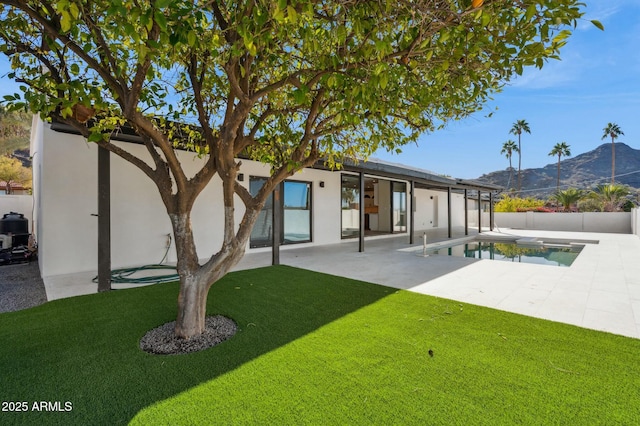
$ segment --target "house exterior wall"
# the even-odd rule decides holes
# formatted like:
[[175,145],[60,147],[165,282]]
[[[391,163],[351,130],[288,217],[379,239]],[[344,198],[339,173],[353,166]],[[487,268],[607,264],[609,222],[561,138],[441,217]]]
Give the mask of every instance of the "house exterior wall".
[[[448,216],[447,195],[447,191],[441,191],[421,189],[415,188],[415,202],[416,206],[414,220],[416,231],[420,231],[448,227]],[[451,193],[451,227],[464,226],[464,195],[456,193]],[[469,200],[469,206],[471,206],[471,200]],[[472,217],[469,217],[470,222]]]
[[[32,136],[32,152],[39,152],[34,159],[34,197],[37,222],[35,231],[39,244],[39,260],[42,276],[49,276],[97,270],[97,217],[91,215],[97,214],[97,145],[88,143],[80,136],[56,132],[39,122]],[[155,184],[139,169],[115,155],[111,155],[111,246],[113,269],[161,262],[167,248],[168,235],[172,235],[171,224]],[[340,242],[340,173],[305,168],[289,180],[312,182],[312,244],[327,244]],[[216,175],[195,202],[191,217],[196,246],[202,259],[207,258],[218,250],[222,242],[223,209],[220,179]],[[256,162],[243,159],[240,171],[245,176],[242,185],[249,189],[249,176],[269,177],[269,167]],[[178,151],[177,155],[187,174],[192,177],[204,161],[191,152]],[[150,163],[150,157],[142,145],[117,142],[123,148]],[[236,198],[235,223],[240,222],[245,209],[240,199]],[[177,260],[173,242],[165,260],[172,263]],[[305,244],[296,244],[288,247],[299,247]],[[323,188],[318,184],[324,182]]]
[[[44,276],[50,276],[97,270],[97,164],[98,148],[80,136],[53,131],[50,126],[36,119],[32,128],[32,155],[34,159],[34,232],[39,245],[40,272]],[[157,263],[166,255],[165,262],[177,261],[171,224],[155,184],[135,166],[112,154],[111,159],[111,261],[113,269]],[[342,222],[353,218],[344,218],[345,210],[341,209],[341,172],[312,169],[303,169],[288,180],[309,182],[311,187],[311,242],[281,246],[284,250],[297,247],[332,244],[347,241],[341,238]],[[216,175],[194,203],[191,217],[196,247],[201,259],[207,259],[219,249],[222,243],[223,215],[221,180]],[[447,191],[415,189],[415,231],[448,227]],[[269,177],[269,167],[256,161],[242,160],[240,171],[245,178],[239,183],[249,189],[251,177]],[[193,153],[178,151],[177,155],[187,175],[192,176],[199,170],[205,160]],[[451,207],[452,226],[464,226],[464,195],[452,192]],[[143,145],[123,142],[114,142],[151,165],[151,158]],[[285,211],[288,229],[306,219],[306,211]],[[242,202],[236,197],[235,216],[236,224],[240,223],[245,210]],[[378,197],[391,198],[390,180],[382,177],[388,188],[378,188]],[[390,211],[382,211],[380,221],[390,223]],[[250,249],[247,243],[247,252],[271,251],[270,247]],[[472,210],[468,213],[470,225],[475,217]],[[405,180],[408,200],[409,182]],[[409,226],[407,219],[407,231],[393,235],[407,234]],[[473,201],[469,200],[469,208],[473,209]]]

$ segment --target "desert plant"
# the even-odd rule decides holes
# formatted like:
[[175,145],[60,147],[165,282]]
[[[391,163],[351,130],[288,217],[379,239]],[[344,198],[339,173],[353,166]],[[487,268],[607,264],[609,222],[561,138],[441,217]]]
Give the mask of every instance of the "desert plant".
[[570,150],[570,146],[565,143],[567,142],[561,142],[556,144],[552,150],[550,151],[549,156],[558,156],[557,171],[557,186],[556,191],[560,191],[560,181],[561,159],[562,156],[570,156],[571,154]]
[[600,207],[600,211],[611,212],[620,211],[622,210],[622,206],[626,200],[625,197],[630,194],[630,190],[627,186],[611,184],[601,184],[592,189],[588,196],[597,202]]
[[570,211],[572,205],[576,204],[585,196],[585,192],[582,190],[574,188],[570,188],[565,190],[560,191],[556,191],[551,197],[551,199],[558,203],[563,205],[564,211]]
[[615,141],[620,135],[624,135],[624,133],[616,123],[608,123],[606,127],[603,130],[604,133],[602,137],[603,140],[609,137],[611,138],[611,144],[612,142],[611,149],[612,158],[611,177],[611,185],[614,185],[615,175]]
[[511,128],[509,133],[513,134],[518,136],[518,150],[517,150],[519,158],[518,159],[518,195],[521,190],[522,181],[521,172],[521,158],[522,154],[521,141],[521,136],[522,132],[531,133],[528,123],[523,119],[516,121]]
[[501,150],[501,154],[504,154],[507,158],[509,162],[509,180],[507,184],[508,189],[513,181],[513,177],[512,156],[513,152],[519,152],[518,147],[514,141],[508,139],[503,145]]

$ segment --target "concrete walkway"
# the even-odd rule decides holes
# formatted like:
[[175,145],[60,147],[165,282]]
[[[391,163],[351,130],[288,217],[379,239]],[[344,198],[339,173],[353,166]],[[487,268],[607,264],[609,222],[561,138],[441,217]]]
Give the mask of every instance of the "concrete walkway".
[[[463,258],[440,255],[422,257],[419,243],[414,246],[417,251],[406,251],[409,247],[407,236],[365,241],[365,252],[359,254],[357,241],[349,241],[334,245],[299,248],[290,246],[281,251],[281,263],[311,270],[380,284],[459,301],[636,338],[640,338],[640,238],[634,235],[512,230],[502,229],[502,233],[485,231],[482,235],[557,238],[576,240],[597,240],[600,244],[587,244],[573,264],[567,268],[551,266]],[[46,278],[45,283],[49,299],[97,291],[89,283],[95,274],[75,274],[71,276]],[[246,255],[237,270],[270,265],[270,252],[253,253]],[[429,241],[441,240],[443,235],[430,235]]]

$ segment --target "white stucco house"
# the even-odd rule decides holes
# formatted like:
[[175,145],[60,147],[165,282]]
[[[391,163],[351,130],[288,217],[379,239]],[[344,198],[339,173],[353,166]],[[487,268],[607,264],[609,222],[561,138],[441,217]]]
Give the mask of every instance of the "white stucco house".
[[[493,195],[500,188],[476,182],[442,177],[426,171],[388,163],[369,161],[347,165],[340,171],[325,170],[321,167],[304,169],[282,184],[283,211],[280,240],[283,249],[308,245],[323,245],[358,239],[362,241],[387,235],[406,235],[408,239],[426,229],[471,229],[490,225],[477,208],[482,196]],[[36,118],[32,129],[31,152],[33,159],[34,232],[39,246],[39,266],[43,277],[97,270],[98,260],[98,148],[63,124],[47,124]],[[111,267],[116,268],[158,263],[167,250],[168,235],[172,233],[171,225],[155,185],[140,170],[113,154],[110,158],[111,246]],[[216,176],[196,201],[192,214],[196,245],[200,256],[207,257],[220,248],[223,214],[219,181]],[[253,230],[247,252],[270,250],[273,229],[270,202]],[[259,188],[262,179],[270,174],[268,167],[255,161],[243,160],[238,180],[250,190]],[[116,143],[142,158],[147,158],[146,148],[137,142],[135,135],[122,135]],[[185,169],[196,171],[204,160],[191,152],[179,151],[178,155]],[[177,261],[173,246],[168,254],[167,262]],[[239,221],[242,215],[242,203],[238,200],[236,211]]]

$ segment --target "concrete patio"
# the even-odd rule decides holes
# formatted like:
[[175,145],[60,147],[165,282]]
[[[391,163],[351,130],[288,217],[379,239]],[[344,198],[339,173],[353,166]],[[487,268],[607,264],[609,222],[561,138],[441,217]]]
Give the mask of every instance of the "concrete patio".
[[[537,231],[501,229],[501,232],[483,232],[482,235],[557,238],[579,240],[598,240],[600,244],[587,244],[571,267],[561,267],[463,258],[440,255],[421,256],[421,239],[416,239],[415,251],[406,251],[409,247],[407,236],[376,239],[367,239],[364,252],[358,252],[358,241],[347,241],[340,244],[302,248],[291,246],[281,250],[280,259],[283,264],[375,283],[425,294],[488,307],[636,338],[640,338],[640,238],[634,235],[616,234]],[[45,286],[48,300],[96,292],[97,286],[90,281],[96,275],[89,273],[45,278]],[[269,265],[271,261],[270,251],[248,253],[236,269],[246,269]],[[447,238],[441,232],[428,235],[430,244]]]

